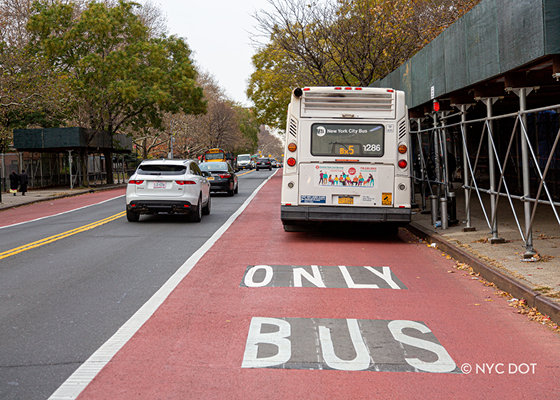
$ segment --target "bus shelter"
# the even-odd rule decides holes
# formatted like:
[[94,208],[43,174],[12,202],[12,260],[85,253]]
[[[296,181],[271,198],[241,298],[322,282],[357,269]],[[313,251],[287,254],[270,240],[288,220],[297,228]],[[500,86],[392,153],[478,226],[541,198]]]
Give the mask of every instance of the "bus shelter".
[[67,185],[71,187],[97,185],[125,180],[126,170],[124,155],[132,152],[132,139],[122,134],[112,136],[107,132],[97,132],[79,127],[65,128],[31,129],[15,129],[13,135],[14,147],[17,151],[17,161],[11,160],[11,167],[18,166],[19,170],[25,170],[29,177],[31,187],[37,187]]

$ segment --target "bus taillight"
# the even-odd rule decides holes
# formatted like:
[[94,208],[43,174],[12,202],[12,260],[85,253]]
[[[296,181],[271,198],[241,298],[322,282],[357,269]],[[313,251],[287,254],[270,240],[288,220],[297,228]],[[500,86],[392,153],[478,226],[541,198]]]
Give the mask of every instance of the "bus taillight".
[[405,160],[399,160],[398,165],[401,169],[403,169],[407,167],[407,161]]
[[296,159],[292,157],[288,158],[287,162],[288,166],[292,167],[296,165]]
[[295,152],[297,149],[297,145],[294,143],[290,143],[288,146],[288,150],[291,152]]
[[400,146],[399,144],[398,150],[400,154],[405,154],[407,150],[407,146],[405,144],[401,144]]

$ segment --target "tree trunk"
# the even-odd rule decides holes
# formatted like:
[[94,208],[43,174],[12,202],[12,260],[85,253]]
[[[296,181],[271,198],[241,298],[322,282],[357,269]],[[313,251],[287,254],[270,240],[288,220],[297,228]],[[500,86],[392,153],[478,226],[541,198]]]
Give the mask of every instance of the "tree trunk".
[[147,139],[144,139],[142,142],[142,156],[145,161],[148,157],[147,143]]

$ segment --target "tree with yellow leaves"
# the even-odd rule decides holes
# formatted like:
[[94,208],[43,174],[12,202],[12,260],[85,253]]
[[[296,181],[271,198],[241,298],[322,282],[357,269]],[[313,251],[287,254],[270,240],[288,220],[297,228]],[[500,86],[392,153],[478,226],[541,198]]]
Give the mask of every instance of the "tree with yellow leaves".
[[250,78],[247,95],[254,102],[258,118],[261,122],[281,129],[285,128],[285,110],[290,98],[290,91],[297,86],[331,86],[335,85],[366,86],[390,73],[479,1],[474,0],[328,0],[318,3],[310,3],[305,0],[269,0],[273,11],[260,11],[254,14],[257,25],[256,45],[258,50],[253,57],[254,72]]

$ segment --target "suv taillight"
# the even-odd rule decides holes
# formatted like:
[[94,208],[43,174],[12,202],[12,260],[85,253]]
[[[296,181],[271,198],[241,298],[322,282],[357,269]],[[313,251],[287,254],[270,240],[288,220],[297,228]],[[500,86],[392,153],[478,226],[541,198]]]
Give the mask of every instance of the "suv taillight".
[[195,184],[197,183],[193,181],[189,181],[177,180],[179,181],[174,181],[179,185],[184,185]]
[[145,181],[143,180],[130,180],[129,179],[128,184],[134,184],[139,185],[143,183]]
[[222,178],[230,178],[231,176],[231,174],[220,174],[219,176]]

